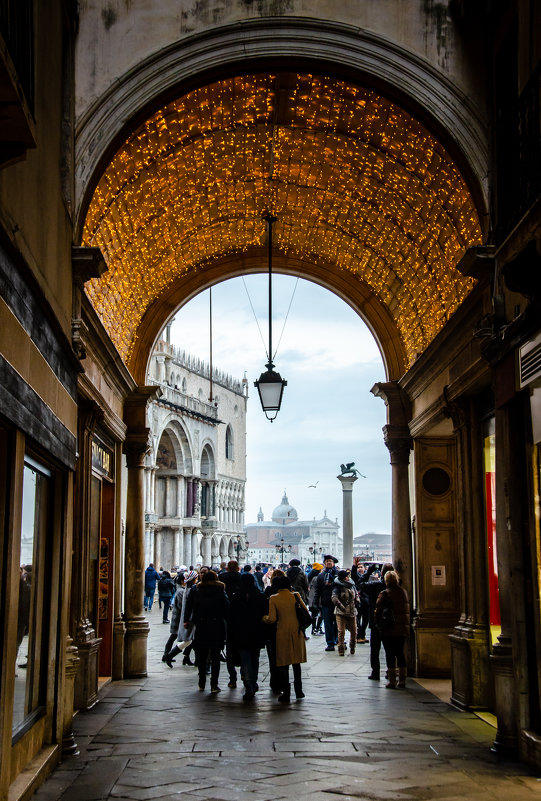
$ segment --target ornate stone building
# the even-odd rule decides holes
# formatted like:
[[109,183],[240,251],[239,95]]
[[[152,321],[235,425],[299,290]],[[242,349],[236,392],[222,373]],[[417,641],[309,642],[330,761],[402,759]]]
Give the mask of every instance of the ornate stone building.
[[245,532],[248,543],[248,558],[254,562],[276,563],[288,562],[290,558],[297,558],[304,564],[321,559],[322,554],[331,553],[341,560],[342,542],[338,535],[340,527],[337,522],[327,517],[326,510],[322,519],[299,520],[297,510],[290,504],[285,490],[281,503],[273,510],[270,521],[265,521],[263,513],[260,508],[257,522],[245,526]]
[[145,561],[169,569],[180,564],[193,565],[201,564],[216,565],[221,561],[237,557],[244,558],[244,496],[245,476],[247,382],[234,379],[213,368],[211,386],[209,365],[160,339],[151,356],[146,384],[160,386],[161,396],[149,404],[148,415],[152,445],[145,462]]

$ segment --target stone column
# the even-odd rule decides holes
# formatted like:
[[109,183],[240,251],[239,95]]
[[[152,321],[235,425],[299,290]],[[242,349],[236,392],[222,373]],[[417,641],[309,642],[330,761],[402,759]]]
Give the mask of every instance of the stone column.
[[125,400],[124,417],[128,432],[124,444],[128,474],[127,487],[125,561],[125,601],[124,605],[126,630],[125,641],[125,678],[145,677],[147,673],[147,642],[149,626],[143,612],[144,584],[144,533],[145,529],[144,516],[144,473],[145,457],[149,449],[150,430],[146,425],[146,410],[148,402],[159,395],[160,391],[158,387],[139,387]]
[[89,709],[98,701],[98,672],[99,646],[101,639],[96,636],[96,632],[89,618],[89,605],[90,589],[89,582],[90,546],[90,509],[92,466],[92,440],[97,425],[104,417],[103,411],[94,401],[84,400],[79,402],[78,419],[79,457],[77,465],[74,517],[73,557],[72,566],[72,596],[70,629],[74,632],[73,645],[78,648],[77,678],[75,682],[74,705],[76,709]]
[[193,515],[193,478],[186,478],[186,517],[191,518]]
[[490,632],[486,599],[488,595],[486,535],[484,517],[484,505],[482,437],[478,416],[478,404],[476,397],[447,403],[444,412],[452,419],[457,443],[457,494],[459,501],[458,521],[460,573],[461,577],[460,590],[461,613],[459,622],[450,636],[452,659],[452,702],[462,709],[485,709],[489,707],[492,693],[489,664]]
[[184,494],[185,490],[184,485],[185,484],[183,476],[179,475],[177,478],[177,500],[176,517],[181,518],[184,516],[183,511],[183,506]]
[[199,547],[198,538],[199,530],[194,528],[192,531],[191,540],[191,553],[192,563],[194,567],[198,559],[199,553]]
[[188,567],[193,564],[192,560],[191,541],[191,528],[183,528],[183,554],[184,564]]
[[400,576],[402,585],[408,594],[411,605],[413,601],[413,561],[409,481],[409,466],[410,452],[413,444],[408,425],[411,418],[411,406],[408,397],[396,382],[376,383],[371,391],[375,396],[383,399],[387,407],[388,424],[383,427],[384,441],[389,451],[392,471],[392,545],[393,563]]
[[201,546],[202,554],[203,564],[211,566],[212,564],[212,555],[211,551],[212,539],[212,534],[204,533]]
[[173,566],[178,566],[181,564],[180,549],[180,530],[178,526],[174,526],[173,529]]
[[73,729],[74,687],[79,661],[77,654],[78,649],[72,645],[72,639],[68,637],[66,652],[65,667],[65,682],[63,710],[62,733],[62,756],[70,755],[74,756],[79,754],[79,750],[74,737]]
[[162,528],[157,525],[154,530],[154,539],[153,556],[152,561],[158,570],[160,566],[161,554],[161,549],[160,545],[161,535]]
[[357,479],[356,475],[349,476],[341,475],[336,476],[342,485],[343,501],[343,555],[342,566],[345,568],[352,565],[353,555],[353,525],[352,502],[352,492],[354,483]]

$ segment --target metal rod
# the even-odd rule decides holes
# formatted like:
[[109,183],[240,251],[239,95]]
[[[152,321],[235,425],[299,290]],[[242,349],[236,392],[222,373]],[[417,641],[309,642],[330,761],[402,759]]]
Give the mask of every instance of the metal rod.
[[210,363],[209,365],[210,373],[210,385],[209,402],[212,403],[213,401],[213,341],[212,318],[212,286],[209,289],[209,329],[210,351],[209,359]]
[[274,217],[269,213],[265,218],[268,224],[268,273],[269,277],[268,296],[269,318],[269,352],[268,350],[269,363],[272,367],[273,360],[272,343],[272,224],[276,221],[276,217]]

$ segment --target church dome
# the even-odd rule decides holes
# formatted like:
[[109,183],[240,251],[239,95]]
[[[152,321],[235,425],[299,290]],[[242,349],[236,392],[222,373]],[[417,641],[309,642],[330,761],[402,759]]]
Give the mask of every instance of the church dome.
[[272,513],[272,520],[277,523],[287,524],[298,520],[298,515],[296,509],[290,505],[285,490],[281,504],[274,509]]

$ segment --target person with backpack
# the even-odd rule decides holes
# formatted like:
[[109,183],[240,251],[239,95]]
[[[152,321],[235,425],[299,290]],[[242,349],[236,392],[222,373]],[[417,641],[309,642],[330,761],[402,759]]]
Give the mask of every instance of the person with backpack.
[[407,593],[399,584],[399,577],[395,570],[390,570],[385,573],[384,578],[386,589],[380,593],[377,599],[374,615],[374,621],[380,632],[386,656],[388,680],[386,689],[405,688],[406,670],[406,661],[404,650],[406,638],[409,634],[410,618],[409,601]]
[[340,570],[335,578],[331,597],[335,608],[334,610],[335,614],[338,633],[338,656],[344,656],[346,648],[345,643],[345,632],[349,630],[350,638],[349,643],[351,655],[354,655],[356,643],[356,603],[358,595],[355,585],[349,577],[347,570]]
[[324,624],[326,643],[325,651],[334,651],[338,640],[338,633],[332,598],[332,593],[334,581],[338,574],[336,567],[338,560],[329,553],[323,557],[324,561],[324,568],[321,572],[315,579],[314,606],[321,608]]

